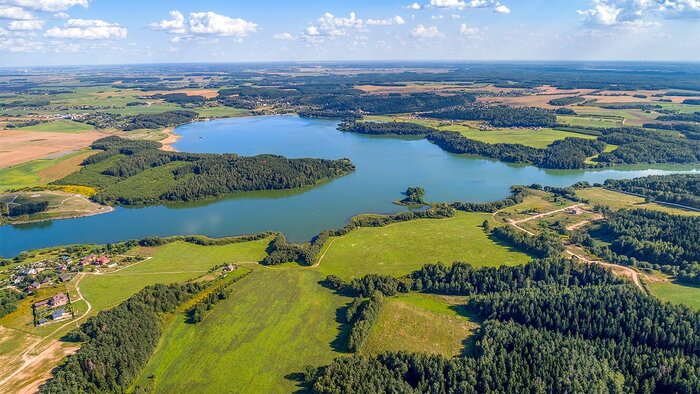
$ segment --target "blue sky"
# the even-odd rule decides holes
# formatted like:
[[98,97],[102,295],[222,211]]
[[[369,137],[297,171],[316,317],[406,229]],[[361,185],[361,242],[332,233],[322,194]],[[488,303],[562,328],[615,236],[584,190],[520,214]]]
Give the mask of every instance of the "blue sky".
[[91,0],[0,0],[0,66],[182,62],[360,60],[659,60],[700,61],[700,0],[467,0],[379,1],[355,0],[295,1]]

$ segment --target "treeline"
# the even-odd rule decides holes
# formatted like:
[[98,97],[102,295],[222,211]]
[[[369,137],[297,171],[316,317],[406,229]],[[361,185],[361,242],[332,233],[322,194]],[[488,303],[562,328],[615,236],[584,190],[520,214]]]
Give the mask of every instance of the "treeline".
[[435,131],[435,129],[433,128],[410,122],[399,122],[395,121],[391,122],[364,122],[348,121],[340,124],[338,129],[342,131],[371,135],[408,135],[423,136]]
[[140,114],[126,118],[123,127],[122,125],[122,130],[129,131],[140,129],[154,129],[173,126],[188,123],[195,119],[198,115],[196,112],[187,110],[175,110],[154,114]]
[[548,104],[555,106],[565,106],[573,104],[580,103],[585,101],[587,100],[583,97],[579,96],[569,96],[571,97],[566,97],[551,99],[553,100],[548,101]]
[[[640,209],[606,212],[607,221],[587,231],[594,239],[576,238],[575,241],[589,247],[598,255],[615,263],[658,269],[693,283],[700,284],[700,244],[697,239],[700,232],[700,217],[673,215],[663,212]],[[601,239],[609,243],[608,246],[597,244],[595,238]]]
[[700,124],[692,123],[674,123],[670,124],[660,123],[646,123],[642,125],[644,128],[648,128],[664,130],[671,130],[678,131],[682,134],[687,138],[693,140],[700,140]]
[[148,286],[115,308],[103,311],[87,320],[80,328],[68,334],[68,340],[85,342],[75,354],[68,357],[53,373],[53,377],[39,389],[41,393],[116,392],[126,392],[134,380],[148,361],[156,346],[161,333],[161,323],[160,314],[173,311],[182,303],[202,290],[207,284],[201,283],[161,285]]
[[191,105],[200,106],[204,104],[207,100],[205,97],[197,95],[189,95],[185,93],[170,93],[166,94],[155,94],[148,97],[152,99],[164,100],[165,102],[174,103],[180,105]]
[[336,95],[308,95],[296,101],[298,104],[316,106],[325,111],[350,111],[376,115],[400,113],[434,111],[438,109],[464,105],[475,101],[475,95],[461,94],[448,96],[431,93],[414,93],[404,95],[400,94]]
[[1,318],[12,312],[16,310],[18,302],[24,298],[23,292],[16,291],[12,289],[0,289],[0,318]]
[[480,203],[466,202],[455,202],[450,204],[451,207],[457,210],[467,212],[477,212],[492,213],[511,206],[521,203],[528,194],[527,188],[520,186],[511,186],[511,195],[504,199],[496,201]]
[[611,189],[650,197],[657,201],[665,202],[683,205],[700,209],[700,175],[696,174],[673,174],[675,175],[655,176],[650,176],[624,180],[614,180],[610,179],[605,181],[604,186]]
[[46,211],[49,206],[49,201],[37,201],[35,202],[25,202],[20,205],[16,205],[8,206],[8,212],[9,216],[16,216],[29,215]]
[[289,243],[283,234],[278,234],[267,248],[267,255],[260,264],[266,265],[275,265],[290,262],[296,262],[300,264],[309,266],[315,264],[318,254],[328,239],[335,236],[342,236],[357,228],[364,227],[381,227],[394,223],[419,219],[440,219],[454,216],[454,209],[444,204],[436,204],[430,210],[416,211],[406,211],[391,215],[362,215],[353,217],[348,225],[338,229],[327,230],[319,234],[308,243],[298,244]]
[[353,352],[358,352],[362,347],[369,336],[372,328],[378,318],[385,301],[385,299],[381,292],[374,292],[370,298],[364,301],[359,298],[353,299],[346,312],[346,321],[351,325],[350,334],[348,338],[347,348]]
[[198,302],[186,312],[189,318],[189,322],[195,324],[201,322],[204,318],[206,313],[214,307],[219,302],[228,298],[231,294],[233,290],[230,286],[248,275],[252,271],[248,271],[243,275],[230,280],[207,294],[203,299]]
[[597,161],[611,165],[622,164],[655,163],[695,163],[700,161],[700,141],[696,141],[647,129],[626,127],[622,128],[606,129],[603,136],[597,138],[606,143],[619,146],[611,152],[604,152],[599,154]]
[[487,106],[477,105],[458,108],[452,108],[425,114],[422,115],[430,118],[456,120],[467,120],[486,121],[494,127],[553,127],[557,125],[556,115],[554,111],[532,107]]
[[[109,137],[96,141],[92,147],[96,149],[107,149],[103,153],[92,156],[86,160],[87,167],[55,183],[90,186],[100,190],[92,199],[103,204],[144,205],[161,203],[165,201],[191,201],[241,191],[290,189],[314,185],[320,181],[345,175],[354,170],[354,165],[347,159],[336,160],[314,159],[290,159],[275,155],[261,155],[253,157],[243,157],[232,154],[195,154],[179,152],[166,152],[155,148],[154,144],[145,142],[133,143],[117,137]],[[147,170],[163,166],[176,161],[183,164],[165,172],[171,179],[163,178],[163,184],[155,185],[148,183],[143,185],[144,190],[133,190],[134,183],[125,182],[130,186],[121,186],[123,181],[136,176]],[[100,171],[97,175],[90,165],[97,165],[118,154],[125,156]]]
[[536,236],[532,236],[517,230],[511,226],[495,227],[491,232],[491,236],[499,241],[506,243],[537,257],[541,258],[557,256],[563,252],[565,248],[558,236],[548,232],[544,232]]
[[672,114],[662,115],[656,118],[657,121],[673,121],[696,122],[700,122],[700,111],[689,114]]

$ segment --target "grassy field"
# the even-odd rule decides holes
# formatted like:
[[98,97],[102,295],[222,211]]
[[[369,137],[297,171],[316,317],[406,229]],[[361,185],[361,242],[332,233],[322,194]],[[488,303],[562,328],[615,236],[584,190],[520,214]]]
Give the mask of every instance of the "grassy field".
[[44,185],[48,183],[62,178],[74,172],[79,170],[80,163],[86,158],[96,153],[90,150],[83,150],[52,159],[41,159],[32,161],[12,167],[0,169],[0,193],[7,190]]
[[477,323],[465,316],[458,306],[441,297],[421,294],[410,294],[389,299],[383,308],[377,322],[374,326],[370,335],[360,353],[370,355],[390,351],[423,352],[451,357],[470,353],[472,344],[469,338],[478,327]]
[[80,287],[85,297],[92,303],[94,310],[98,311],[117,304],[139,291],[145,286],[158,283],[172,283],[185,281],[199,276],[205,273],[213,266],[224,263],[258,262],[265,256],[265,252],[269,239],[231,244],[220,246],[201,246],[184,242],[176,242],[152,249],[137,249],[130,253],[145,256],[152,256],[150,260],[142,262],[117,272],[101,275],[90,275],[85,277],[81,283]]
[[213,118],[236,117],[245,116],[250,112],[245,109],[235,108],[223,106],[218,106],[216,107],[204,108],[200,108],[196,109],[196,111],[200,117]]
[[694,216],[700,216],[700,212],[680,209],[656,203],[645,203],[644,198],[617,192],[601,188],[589,188],[576,190],[576,194],[583,199],[589,200],[591,205],[599,204],[606,205],[615,210],[626,208],[629,209],[641,208],[660,211],[674,214]]
[[483,131],[459,125],[452,125],[450,126],[440,127],[440,130],[457,131],[468,138],[492,144],[501,143],[515,143],[538,148],[543,148],[558,140],[564,139],[568,137],[573,137],[589,139],[596,138],[592,136],[546,128],[542,129],[496,129]]
[[74,193],[69,193],[61,191],[46,190],[44,191],[38,191],[4,194],[0,194],[0,205],[6,205],[10,207],[38,201],[46,201],[50,204],[47,210],[39,213],[14,217],[3,216],[0,220],[0,223],[6,222],[9,223],[21,221],[36,221],[63,218],[107,212],[111,210],[107,207],[102,206]]
[[557,121],[575,127],[604,127],[602,128],[618,127],[622,126],[624,118],[616,116],[594,116],[557,116]]
[[18,130],[32,131],[49,132],[77,133],[94,130],[93,126],[86,124],[63,119],[61,119],[52,121],[31,126],[28,126],[17,129]]
[[700,287],[684,285],[671,282],[654,282],[648,283],[648,287],[655,296],[662,300],[671,302],[675,304],[681,304],[686,305],[697,310],[700,310]]
[[423,219],[372,228],[361,228],[341,237],[331,238],[322,250],[319,271],[325,275],[334,274],[344,278],[358,277],[368,273],[386,274],[399,276],[407,274],[429,263],[443,262],[447,264],[457,261],[467,262],[479,266],[515,265],[524,263],[530,260],[529,256],[500,245],[489,239],[481,226],[483,221],[491,218],[491,214],[468,213],[458,212],[455,217],[441,220]]
[[192,325],[185,322],[184,316],[179,316],[165,330],[155,354],[143,372],[138,384],[151,388],[156,393],[188,392],[211,393],[233,392],[240,393],[273,393],[292,392],[298,389],[296,382],[286,377],[293,373],[303,372],[304,365],[324,365],[342,353],[335,352],[333,343],[342,332],[340,323],[336,321],[337,309],[349,302],[348,298],[336,295],[317,284],[322,278],[318,272],[289,266],[272,269],[258,267],[244,279],[233,285],[233,294],[215,306],[200,324]]

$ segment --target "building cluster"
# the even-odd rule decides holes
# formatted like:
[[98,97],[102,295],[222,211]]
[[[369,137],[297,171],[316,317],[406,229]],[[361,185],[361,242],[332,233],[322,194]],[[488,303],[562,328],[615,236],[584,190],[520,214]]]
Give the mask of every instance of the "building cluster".
[[70,281],[77,272],[84,271],[87,267],[108,268],[112,268],[118,266],[109,256],[105,255],[90,254],[77,259],[67,255],[63,255],[59,256],[55,259],[46,259],[34,262],[19,265],[10,269],[9,274],[6,278],[6,285],[22,290],[28,293],[36,291],[42,288],[46,288],[58,283],[64,283]]
[[69,318],[73,316],[73,314],[70,310],[70,299],[67,293],[58,293],[49,298],[38,301],[33,304],[33,311],[36,324],[39,326],[49,323],[51,321],[57,321]]

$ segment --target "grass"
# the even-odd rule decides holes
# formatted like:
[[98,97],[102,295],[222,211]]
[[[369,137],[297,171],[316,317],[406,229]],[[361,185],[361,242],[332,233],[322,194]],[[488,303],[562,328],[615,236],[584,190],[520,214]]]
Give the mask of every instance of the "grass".
[[61,119],[35,125],[23,127],[16,130],[39,132],[50,132],[73,133],[77,133],[94,130],[94,127],[84,123],[81,123],[63,119]]
[[303,372],[304,365],[320,365],[328,363],[340,354],[334,350],[333,343],[341,332],[341,326],[336,320],[337,310],[350,301],[318,285],[322,275],[315,271],[289,267],[270,269],[259,267],[232,287],[233,291],[230,297],[218,303],[202,322],[196,325],[186,323],[183,315],[176,317],[171,325],[166,328],[155,354],[143,372],[138,384],[150,388],[156,393],[187,392],[211,393],[232,392],[269,393],[292,392],[298,389],[296,382],[286,377],[294,373]]
[[92,304],[95,312],[116,305],[142,289],[146,286],[158,283],[172,283],[185,281],[202,275],[215,265],[226,263],[257,262],[264,258],[269,239],[230,244],[221,246],[201,246],[184,242],[174,242],[154,249],[134,250],[133,253],[144,255],[152,254],[152,259],[137,264],[117,272],[103,275],[87,275],[79,285],[84,295]]
[[672,282],[652,282],[647,284],[653,295],[664,301],[668,301],[675,304],[682,304],[697,310],[700,310],[700,287],[680,284]]
[[591,205],[599,204],[608,206],[614,210],[625,209],[632,209],[641,208],[665,212],[673,214],[693,216],[700,216],[700,212],[680,209],[656,203],[645,203],[644,198],[614,191],[598,187],[582,189],[576,191],[577,195],[585,200],[589,200]]
[[217,107],[201,108],[196,109],[196,111],[200,117],[213,118],[238,117],[248,115],[249,111],[245,109],[235,108],[223,106],[215,106]]
[[544,148],[558,140],[562,140],[568,137],[592,139],[597,137],[587,135],[546,128],[540,129],[506,129],[480,130],[460,125],[451,125],[438,128],[441,130],[456,131],[468,138],[491,144],[502,143],[515,143],[538,148]]
[[600,127],[605,128],[618,127],[622,126],[624,118],[616,116],[599,116],[591,115],[589,116],[557,116],[557,121],[575,127]]
[[[14,221],[37,221],[78,216],[82,215],[99,213],[101,211],[107,212],[104,207],[92,202],[81,196],[75,196],[75,193],[68,193],[61,191],[34,191],[28,192],[0,194],[0,205],[16,206],[33,202],[45,201],[49,203],[48,210],[38,213],[9,218],[7,215],[0,218],[0,223],[6,222],[11,223]],[[67,187],[67,189],[80,189],[76,188]]]
[[398,223],[382,227],[356,229],[347,235],[329,240],[322,250],[319,271],[325,275],[334,274],[344,278],[358,277],[368,273],[385,274],[399,276],[407,274],[426,264],[440,261],[449,264],[456,261],[468,262],[477,266],[521,265],[531,259],[526,255],[500,245],[488,238],[481,226],[484,221],[491,218],[490,214],[458,212],[455,217],[440,220],[424,219]]
[[49,159],[41,159],[35,160],[12,167],[0,169],[0,192],[15,189],[29,187],[40,186],[62,178],[80,169],[80,163],[86,158],[96,153],[90,150],[82,150],[77,152],[71,153],[57,158]]
[[362,348],[361,353],[371,355],[389,351],[423,352],[451,357],[467,354],[471,351],[473,344],[469,339],[474,332],[478,328],[478,324],[458,312],[460,308],[447,302],[440,297],[420,294],[409,294],[409,295],[388,299],[367,341]]

